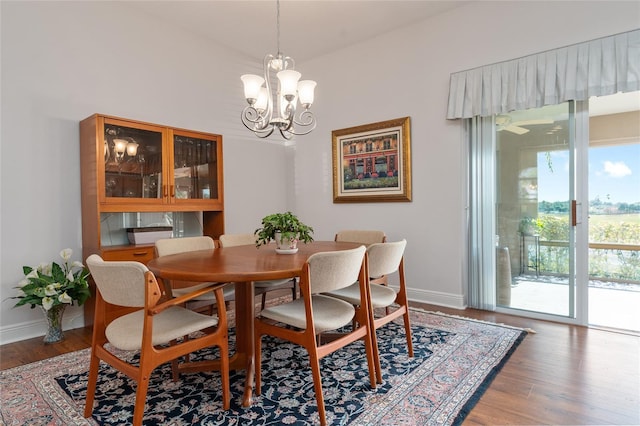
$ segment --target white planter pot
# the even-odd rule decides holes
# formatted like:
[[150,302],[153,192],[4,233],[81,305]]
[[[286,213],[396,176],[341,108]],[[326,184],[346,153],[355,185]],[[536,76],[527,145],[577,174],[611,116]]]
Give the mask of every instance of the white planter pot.
[[276,233],[275,236],[276,248],[276,252],[280,254],[293,254],[298,251],[297,244],[298,240],[294,239],[282,238],[281,233]]

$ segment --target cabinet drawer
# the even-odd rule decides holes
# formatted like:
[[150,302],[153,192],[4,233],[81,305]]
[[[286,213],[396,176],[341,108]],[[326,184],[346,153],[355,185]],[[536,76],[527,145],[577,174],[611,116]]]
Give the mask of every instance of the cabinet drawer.
[[145,245],[143,246],[121,246],[117,248],[103,248],[103,259],[109,261],[137,261],[145,264],[154,258],[154,245]]

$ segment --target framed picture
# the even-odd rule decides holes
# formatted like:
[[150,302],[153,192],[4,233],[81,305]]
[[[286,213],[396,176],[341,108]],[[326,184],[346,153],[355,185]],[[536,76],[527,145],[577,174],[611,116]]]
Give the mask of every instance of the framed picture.
[[411,167],[410,144],[410,116],[396,119],[332,131],[333,157],[333,175],[334,203],[363,202],[411,202]]

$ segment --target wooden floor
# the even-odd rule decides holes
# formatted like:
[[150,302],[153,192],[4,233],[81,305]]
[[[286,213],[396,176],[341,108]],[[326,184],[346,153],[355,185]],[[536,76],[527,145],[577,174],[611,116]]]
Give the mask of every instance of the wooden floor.
[[[470,309],[462,311],[429,305],[412,304],[417,307],[535,330],[537,334],[528,334],[463,423],[467,425],[537,425],[541,424],[584,425],[640,425],[640,337],[626,334],[542,321]],[[10,368],[90,346],[90,328],[65,331],[65,341],[57,344],[45,346],[40,338],[0,346],[0,369]]]

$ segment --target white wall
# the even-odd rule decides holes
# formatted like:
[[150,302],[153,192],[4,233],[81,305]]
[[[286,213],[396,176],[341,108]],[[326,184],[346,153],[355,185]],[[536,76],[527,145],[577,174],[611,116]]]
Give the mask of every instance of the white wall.
[[[331,239],[339,228],[383,228],[391,241],[407,237],[407,276],[412,298],[455,306],[464,306],[464,172],[461,124],[445,120],[449,73],[637,28],[640,9],[638,2],[475,2],[424,22],[297,66],[306,77],[319,81],[314,109],[319,123],[315,132],[298,139],[296,146],[286,149],[257,139],[239,124],[239,111],[244,107],[239,75],[261,65],[174,27],[140,16],[116,2],[0,2],[1,25],[1,97],[0,160],[1,164],[0,293],[0,343],[44,334],[43,314],[26,308],[12,309],[15,284],[22,278],[21,266],[56,259],[61,248],[71,247],[78,257],[81,249],[78,121],[96,112],[224,135],[226,231],[254,230],[263,215],[288,207],[316,229],[315,239]],[[412,203],[332,204],[331,130],[411,115],[413,195]],[[65,328],[82,326],[81,309],[65,312]]]
[[[22,266],[57,260],[60,249],[71,247],[78,261],[81,255],[81,222],[79,146],[79,121],[95,112],[224,135],[226,232],[254,231],[261,217],[287,204],[286,174],[290,161],[282,146],[260,140],[244,128],[238,119],[245,102],[239,76],[261,65],[175,27],[149,20],[117,2],[1,2],[1,7],[1,166],[1,220],[0,343],[44,334],[43,312],[23,307],[12,309],[16,301],[7,299],[18,292],[13,288],[22,278]],[[83,326],[82,308],[70,308],[64,315],[64,328]]]
[[[306,77],[318,79],[317,100],[314,106],[319,123],[316,131],[297,143],[295,211],[315,227],[318,238],[330,238],[338,228],[385,229],[389,240],[407,238],[406,269],[410,298],[458,307],[465,305],[466,272],[463,265],[465,250],[465,166],[463,159],[462,122],[446,120],[449,74],[455,72],[634,29],[640,25],[640,2],[487,2],[474,2],[423,22],[303,64],[300,68]],[[410,115],[412,122],[412,167],[413,201],[409,203],[332,204],[332,169],[331,130],[387,120]]]

